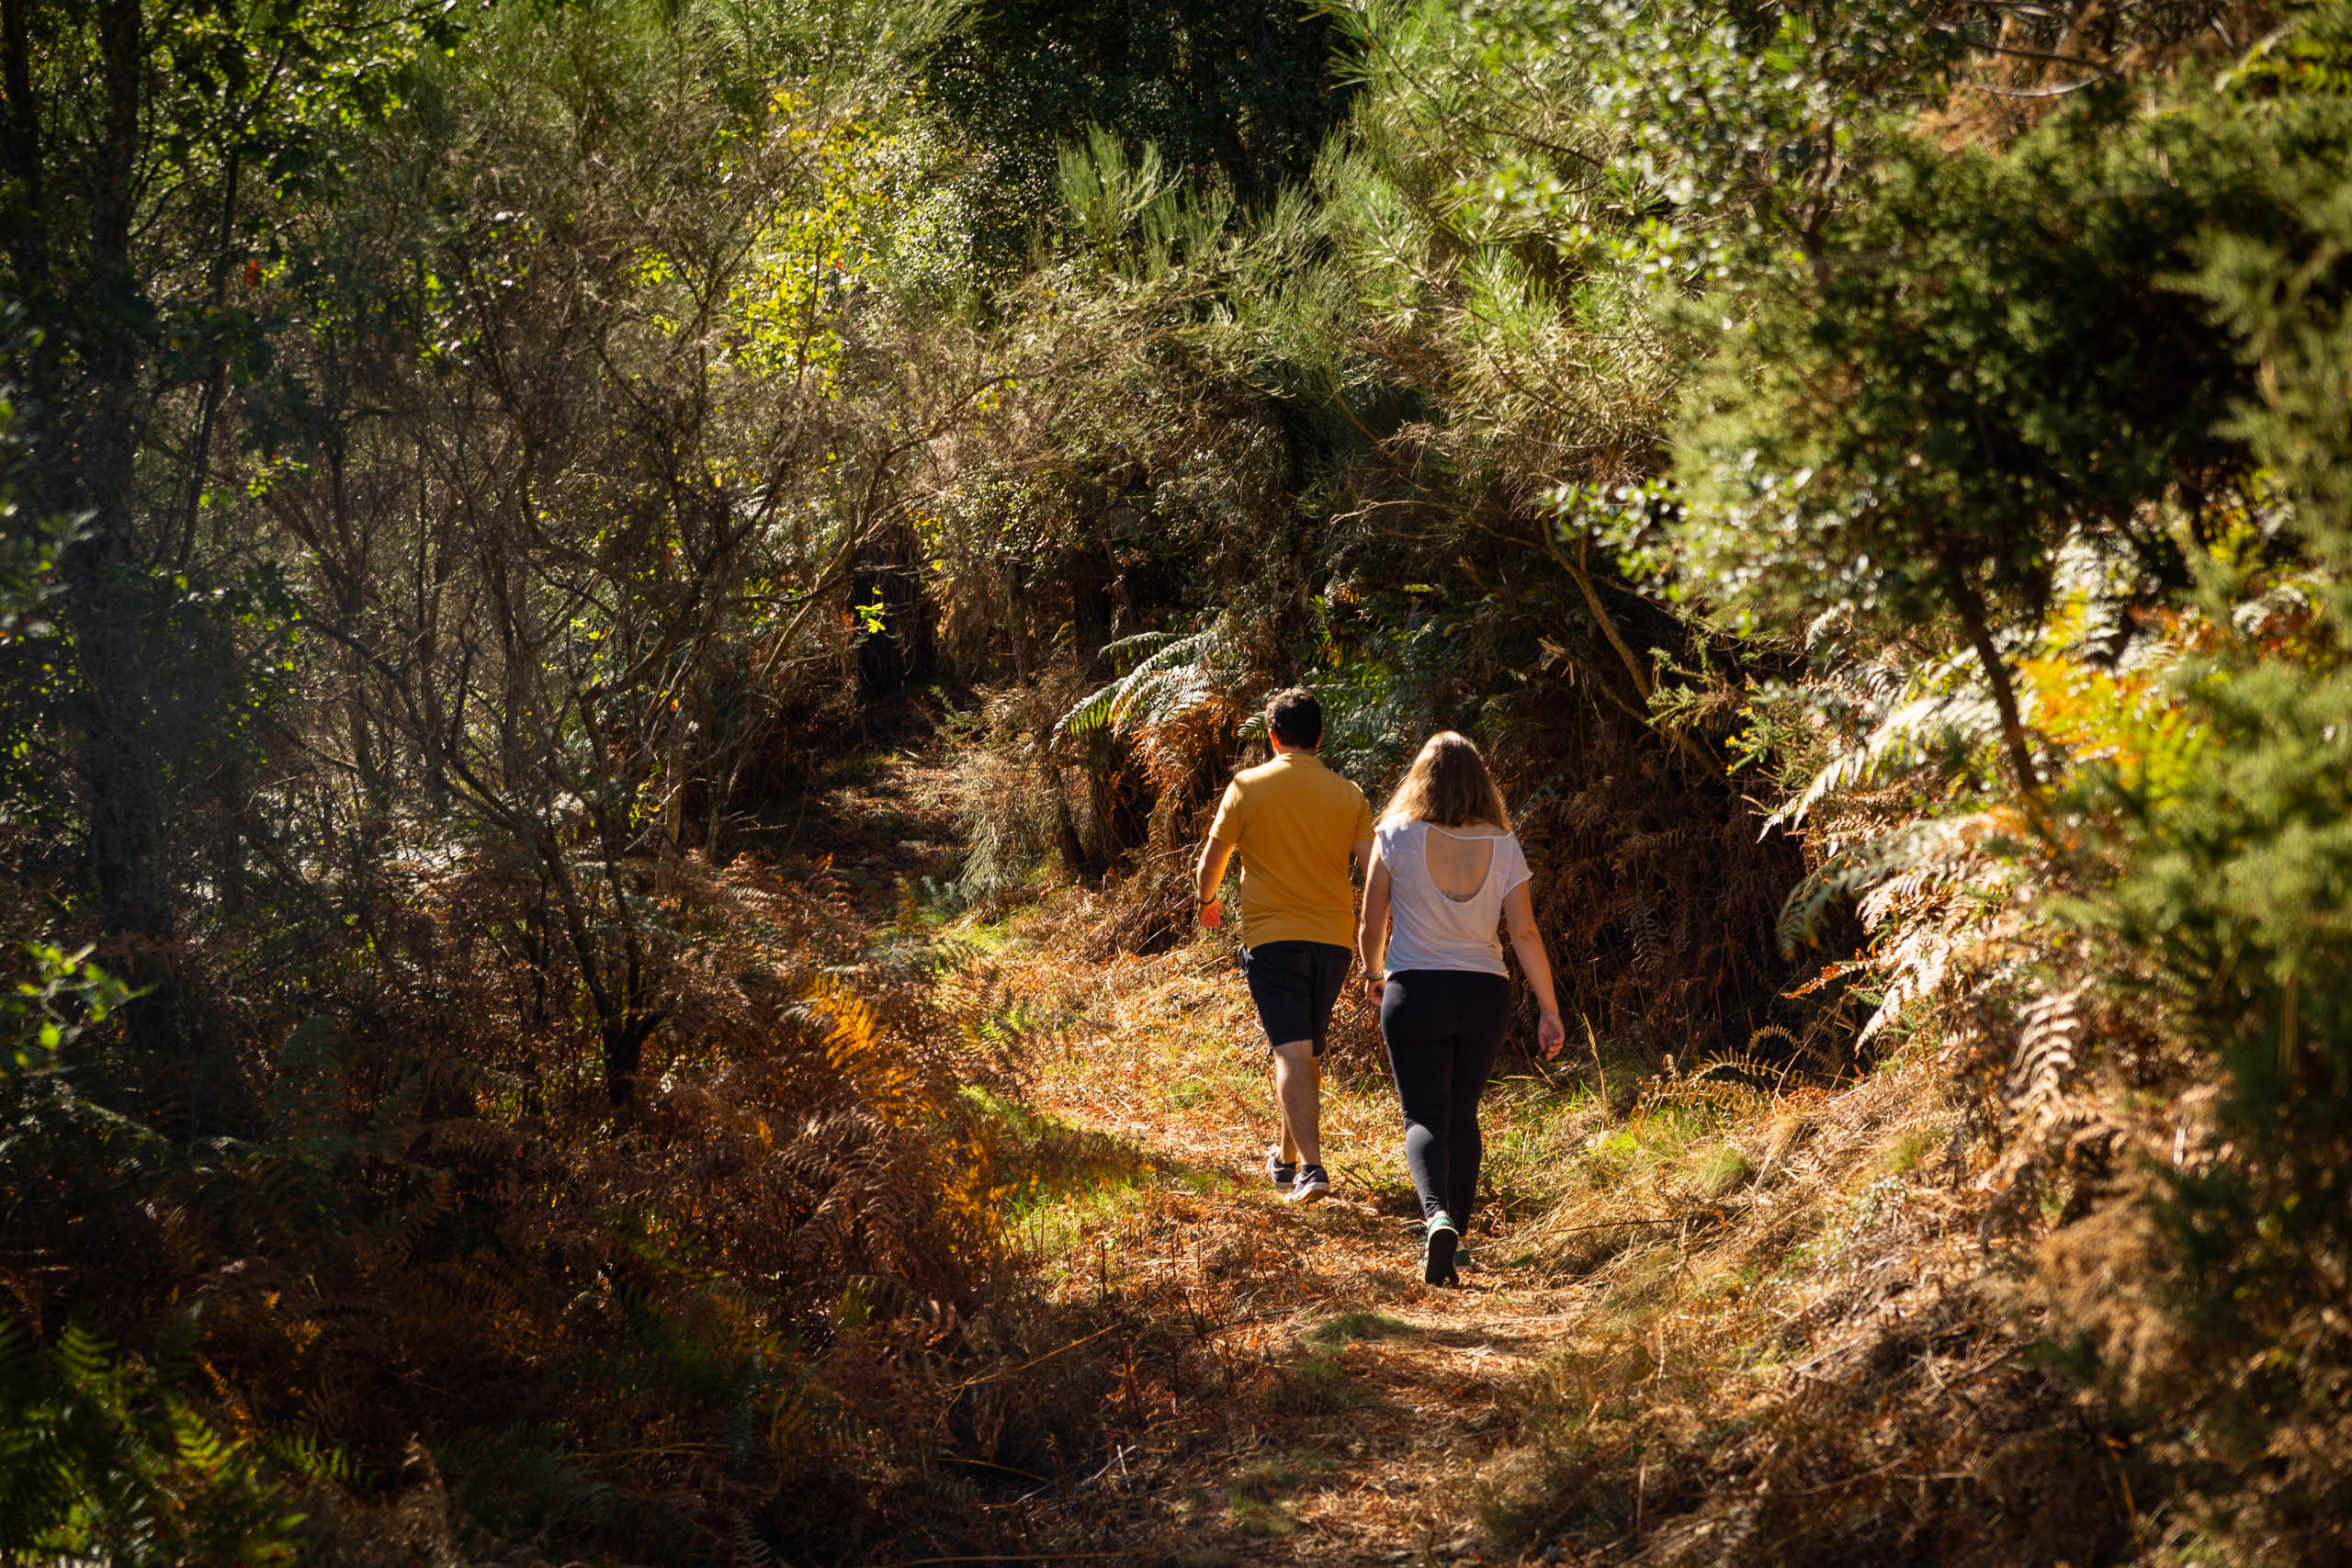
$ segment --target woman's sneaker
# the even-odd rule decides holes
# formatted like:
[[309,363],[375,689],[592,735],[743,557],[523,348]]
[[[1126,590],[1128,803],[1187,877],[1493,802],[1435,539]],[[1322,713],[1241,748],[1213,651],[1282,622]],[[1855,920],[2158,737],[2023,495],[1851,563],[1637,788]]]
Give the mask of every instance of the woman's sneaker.
[[1441,1212],[1429,1222],[1422,1267],[1425,1283],[1440,1286],[1458,1285],[1457,1260],[1461,1235],[1449,1216]]
[[1328,1194],[1330,1185],[1328,1176],[1320,1164],[1306,1164],[1300,1167],[1285,1201],[1290,1202],[1305,1204],[1317,1201]]
[[1295,1163],[1283,1161],[1277,1149],[1270,1149],[1265,1158],[1265,1167],[1272,1184],[1278,1189],[1288,1189],[1294,1184],[1298,1170]]

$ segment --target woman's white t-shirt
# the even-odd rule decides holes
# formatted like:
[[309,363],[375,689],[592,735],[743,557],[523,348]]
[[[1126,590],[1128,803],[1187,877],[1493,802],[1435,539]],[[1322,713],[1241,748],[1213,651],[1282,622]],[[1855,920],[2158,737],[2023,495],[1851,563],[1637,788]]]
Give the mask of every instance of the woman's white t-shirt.
[[[1532,877],[1514,833],[1482,827],[1451,830],[1421,820],[1388,821],[1375,826],[1376,855],[1389,870],[1392,931],[1385,960],[1385,971],[1442,970],[1508,975],[1498,933],[1503,898]],[[1432,831],[1464,840],[1493,840],[1484,883],[1465,899],[1456,899],[1442,892],[1430,878],[1426,857],[1427,836]]]

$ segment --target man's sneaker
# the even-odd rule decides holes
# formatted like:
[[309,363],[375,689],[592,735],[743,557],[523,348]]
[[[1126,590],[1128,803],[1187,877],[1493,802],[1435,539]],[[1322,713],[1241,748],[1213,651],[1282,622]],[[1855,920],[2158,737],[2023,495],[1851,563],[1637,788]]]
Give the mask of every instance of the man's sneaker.
[[1319,1164],[1305,1164],[1299,1169],[1284,1201],[1295,1203],[1310,1203],[1319,1201],[1329,1193],[1330,1182],[1324,1169]]
[[1461,1235],[1450,1217],[1442,1213],[1430,1220],[1422,1264],[1424,1281],[1431,1285],[1458,1285],[1457,1262]]
[[1278,1149],[1270,1149],[1266,1156],[1265,1167],[1272,1184],[1278,1189],[1288,1189],[1294,1184],[1297,1172],[1296,1166],[1281,1158]]

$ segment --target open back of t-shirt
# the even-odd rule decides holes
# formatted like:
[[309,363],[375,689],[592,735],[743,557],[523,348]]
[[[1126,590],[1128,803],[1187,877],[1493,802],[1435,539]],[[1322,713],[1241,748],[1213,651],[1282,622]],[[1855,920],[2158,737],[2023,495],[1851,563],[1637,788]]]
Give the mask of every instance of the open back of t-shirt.
[[1493,829],[1452,829],[1427,823],[1422,841],[1425,864],[1430,880],[1441,895],[1456,905],[1473,902],[1483,889],[1492,869],[1498,835]]
[[1508,974],[1498,938],[1503,901],[1530,876],[1515,836],[1481,824],[1452,830],[1424,821],[1389,819],[1375,827],[1376,854],[1390,870],[1390,936],[1386,964],[1391,973],[1420,969]]

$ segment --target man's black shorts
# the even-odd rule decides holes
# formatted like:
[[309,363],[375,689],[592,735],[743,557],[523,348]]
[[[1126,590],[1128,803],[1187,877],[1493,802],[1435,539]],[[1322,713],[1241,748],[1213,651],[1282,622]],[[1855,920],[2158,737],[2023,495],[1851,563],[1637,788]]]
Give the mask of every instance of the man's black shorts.
[[1317,1055],[1323,1054],[1330,1017],[1353,960],[1349,947],[1304,941],[1276,941],[1242,951],[1241,963],[1270,1047],[1307,1039]]

